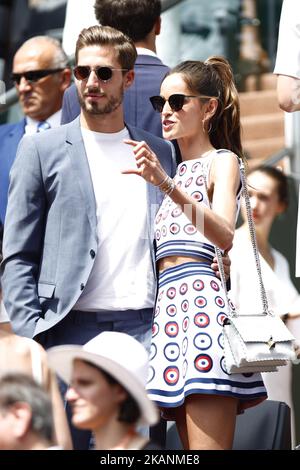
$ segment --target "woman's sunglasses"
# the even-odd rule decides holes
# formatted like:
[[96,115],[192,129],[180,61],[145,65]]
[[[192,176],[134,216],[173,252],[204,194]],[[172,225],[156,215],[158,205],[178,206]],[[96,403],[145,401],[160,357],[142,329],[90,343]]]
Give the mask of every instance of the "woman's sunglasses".
[[28,71],[21,73],[12,73],[11,76],[12,81],[14,81],[18,86],[20,83],[23,76],[27,82],[36,82],[45,77],[59,72],[65,69],[61,68],[56,68],[54,69],[36,70],[32,71]]
[[94,71],[98,79],[105,82],[110,80],[111,79],[113,75],[113,71],[128,71],[128,69],[123,69],[113,68],[101,66],[97,67],[83,66],[77,65],[79,66],[74,67],[73,71],[75,76],[77,80],[84,80],[88,79],[92,71]]
[[150,100],[153,107],[156,112],[162,113],[165,103],[168,102],[170,107],[173,111],[180,111],[183,107],[187,100],[191,98],[205,98],[203,99],[216,98],[212,96],[200,95],[196,96],[196,95],[173,94],[167,100],[161,96],[154,96],[150,97]]

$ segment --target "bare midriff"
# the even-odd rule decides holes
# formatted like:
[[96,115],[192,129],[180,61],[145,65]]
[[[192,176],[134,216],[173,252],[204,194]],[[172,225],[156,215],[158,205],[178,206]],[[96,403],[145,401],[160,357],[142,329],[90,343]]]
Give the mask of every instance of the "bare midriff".
[[158,263],[158,269],[160,273],[164,271],[165,269],[180,265],[185,263],[192,262],[198,262],[205,263],[211,266],[211,262],[204,258],[198,257],[191,257],[175,255],[173,256],[169,256],[159,259],[157,263]]

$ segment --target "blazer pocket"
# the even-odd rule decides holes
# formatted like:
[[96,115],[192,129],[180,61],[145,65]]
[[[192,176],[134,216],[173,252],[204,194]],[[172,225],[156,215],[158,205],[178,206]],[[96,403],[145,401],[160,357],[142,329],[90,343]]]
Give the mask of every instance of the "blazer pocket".
[[44,283],[38,283],[38,296],[44,298],[52,298],[54,295],[56,285],[52,284]]

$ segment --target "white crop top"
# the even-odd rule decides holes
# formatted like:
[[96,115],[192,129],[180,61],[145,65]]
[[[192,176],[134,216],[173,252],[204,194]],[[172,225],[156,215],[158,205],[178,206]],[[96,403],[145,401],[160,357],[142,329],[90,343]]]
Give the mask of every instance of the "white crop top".
[[[156,216],[155,223],[156,257],[156,261],[167,256],[180,255],[204,258],[211,262],[215,254],[215,247],[191,222],[180,206],[175,203],[169,196],[165,196],[161,206]],[[219,149],[210,152],[207,156],[196,159],[185,161],[179,164],[177,170],[174,180],[179,187],[198,201],[208,206],[210,205],[206,189],[204,174],[208,182],[211,165],[213,160],[218,154],[231,151],[224,149]],[[236,197],[237,206],[236,219],[238,216],[242,186],[240,184]]]

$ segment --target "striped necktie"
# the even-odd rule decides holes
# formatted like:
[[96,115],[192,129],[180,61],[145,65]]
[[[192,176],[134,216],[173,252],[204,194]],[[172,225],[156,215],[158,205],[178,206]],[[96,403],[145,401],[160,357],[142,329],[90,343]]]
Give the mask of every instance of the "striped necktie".
[[49,129],[50,128],[51,128],[50,124],[46,121],[40,121],[37,126],[37,132],[42,132]]

